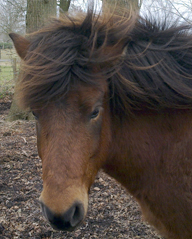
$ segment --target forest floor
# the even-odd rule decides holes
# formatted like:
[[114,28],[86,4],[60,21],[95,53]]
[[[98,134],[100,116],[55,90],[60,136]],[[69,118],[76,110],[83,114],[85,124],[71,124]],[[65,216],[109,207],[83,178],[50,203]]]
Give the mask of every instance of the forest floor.
[[11,96],[0,99],[0,239],[15,239],[19,238],[28,239],[45,239],[56,238],[54,239],[70,238],[81,239],[86,238],[91,239],[95,238],[108,239],[116,238],[145,239],[161,239],[150,226],[143,221],[137,204],[133,198],[115,181],[102,172],[99,173],[91,189],[88,214],[83,225],[74,232],[61,232],[55,231],[51,228],[42,215],[39,204],[38,199],[42,189],[41,170],[41,161],[38,156],[36,146],[36,142],[35,121],[20,121],[8,122],[5,120],[11,104]]

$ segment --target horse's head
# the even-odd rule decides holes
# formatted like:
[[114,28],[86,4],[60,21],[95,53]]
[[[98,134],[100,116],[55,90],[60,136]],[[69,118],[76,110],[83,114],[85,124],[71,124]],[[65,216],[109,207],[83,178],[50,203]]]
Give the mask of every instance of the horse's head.
[[98,16],[89,11],[86,16],[75,19],[70,18],[54,20],[53,24],[29,36],[29,40],[16,34],[10,34],[18,54],[24,61],[17,93],[21,99],[20,101],[24,108],[30,107],[37,120],[37,133],[38,149],[43,165],[43,191],[40,198],[44,214],[54,228],[62,230],[71,230],[81,223],[87,212],[89,190],[99,169],[103,166],[108,158],[109,149],[111,142],[111,117],[113,105],[118,104],[120,110],[125,100],[117,98],[117,102],[112,102],[114,95],[125,94],[124,85],[120,83],[118,92],[114,92],[114,84],[108,80],[120,66],[125,54],[124,49],[128,40],[123,37],[132,30],[135,17],[114,18]]
[[[110,121],[109,102],[107,101],[108,89],[106,80],[100,79],[96,85],[88,85],[82,82],[74,81],[75,83],[71,85],[69,90],[63,97],[59,96],[47,103],[40,106],[36,106],[31,105],[31,109],[37,121],[37,142],[39,155],[42,160],[43,174],[43,189],[40,198],[43,213],[54,229],[63,230],[72,230],[81,223],[87,213],[88,201],[88,194],[91,186],[98,171],[102,166],[107,157],[109,145],[111,137],[110,132]],[[30,44],[26,39],[17,35],[13,34],[11,36],[14,42],[17,51],[21,58],[25,57],[28,48]]]
[[73,229],[82,222],[87,212],[88,200],[88,193],[91,186],[97,173],[107,156],[109,142],[110,140],[110,122],[107,112],[107,108],[104,101],[104,89],[96,89],[79,85],[79,87],[69,92],[66,98],[57,102],[53,102],[49,104],[44,108],[40,110],[33,111],[37,119],[37,137],[39,154],[42,160],[43,168],[43,191],[40,198],[43,212],[45,216],[54,228],[62,230],[69,230]]

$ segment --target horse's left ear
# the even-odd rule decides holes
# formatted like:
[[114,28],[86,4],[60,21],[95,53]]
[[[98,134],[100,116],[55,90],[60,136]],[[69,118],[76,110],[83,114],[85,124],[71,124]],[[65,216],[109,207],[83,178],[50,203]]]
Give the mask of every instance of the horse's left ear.
[[9,35],[13,42],[16,50],[19,56],[23,59],[25,58],[26,54],[30,44],[30,41],[29,41],[25,38],[24,37],[19,35],[19,34],[14,33],[10,33]]

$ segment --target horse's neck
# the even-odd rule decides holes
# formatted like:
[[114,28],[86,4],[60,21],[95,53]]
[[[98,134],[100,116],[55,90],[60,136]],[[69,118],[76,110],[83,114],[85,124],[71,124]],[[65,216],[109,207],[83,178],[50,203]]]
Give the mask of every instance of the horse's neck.
[[157,174],[161,173],[160,170],[164,170],[172,164],[179,165],[184,158],[192,158],[192,111],[178,111],[166,112],[160,114],[154,113],[137,114],[135,118],[131,120],[126,120],[119,124],[114,124],[113,131],[113,140],[110,155],[104,169],[108,174],[115,178],[129,190],[133,194],[138,194],[141,189],[149,183],[150,178],[153,179]]

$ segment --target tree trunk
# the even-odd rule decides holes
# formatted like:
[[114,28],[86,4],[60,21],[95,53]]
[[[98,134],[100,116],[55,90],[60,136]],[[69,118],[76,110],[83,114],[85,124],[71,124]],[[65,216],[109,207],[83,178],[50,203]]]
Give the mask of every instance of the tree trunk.
[[70,6],[70,4],[71,0],[60,0],[60,6],[59,4],[60,8],[60,11],[63,12],[67,12]]
[[46,20],[50,17],[55,17],[57,13],[57,1],[55,0],[28,0],[27,2],[27,6],[26,25],[26,32],[29,33],[30,33],[37,30],[43,26],[44,24],[45,26]]
[[132,8],[134,10],[139,10],[141,6],[142,2],[141,0],[103,0],[103,7],[106,7],[107,4],[107,6],[109,5],[113,7],[115,6],[113,5],[121,6],[119,7],[126,8]]
[[[37,30],[43,26],[46,22],[47,19],[52,16],[56,16],[57,14],[57,0],[27,0],[27,7],[26,26],[26,33],[30,33]],[[13,99],[9,114],[7,119],[11,121],[21,119],[28,120],[33,118],[32,114],[28,111],[29,112],[23,111],[21,111],[17,105],[15,99]]]

